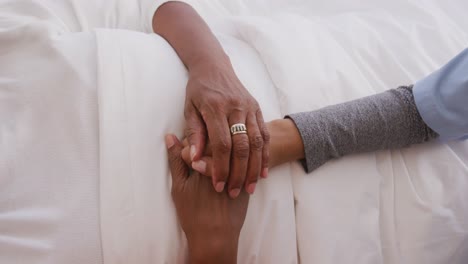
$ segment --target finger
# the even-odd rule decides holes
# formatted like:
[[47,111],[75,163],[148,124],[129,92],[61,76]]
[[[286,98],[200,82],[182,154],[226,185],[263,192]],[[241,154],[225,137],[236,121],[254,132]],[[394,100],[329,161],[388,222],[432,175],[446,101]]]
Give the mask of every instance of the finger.
[[167,150],[168,152],[169,166],[172,176],[173,183],[173,187],[178,186],[188,177],[189,173],[189,169],[182,158],[181,151],[182,153],[182,145],[175,135],[167,135],[165,139]]
[[192,161],[197,160],[201,158],[203,153],[206,139],[206,129],[205,124],[203,120],[196,109],[192,106],[186,107],[185,117],[187,126],[185,132],[185,134],[190,146],[190,157]]
[[[232,136],[232,145],[231,166],[230,171],[228,188],[231,198],[237,198],[239,195],[244,184],[246,178],[249,159],[250,152],[249,139],[247,134],[236,134]],[[229,122],[231,126],[237,124],[245,124],[246,120],[244,113],[237,111],[231,114]]]
[[262,160],[262,166],[261,177],[263,178],[268,178],[269,158],[270,134],[264,121],[263,116],[263,115],[260,109],[259,108],[256,115],[257,119],[257,123],[263,138]]
[[185,149],[185,147],[189,147],[190,145],[187,138],[183,138],[185,139],[182,141],[182,143],[184,147]]
[[187,165],[191,165],[192,163],[190,155],[190,148],[188,145],[184,147],[182,151],[182,158]]
[[229,130],[229,126],[226,118],[220,114],[215,115],[208,115],[204,116],[204,120],[205,120],[208,131],[208,135],[211,143],[213,155],[212,178],[214,188],[218,192],[222,192],[224,189],[229,176],[230,163],[231,149],[232,144]]
[[245,184],[245,189],[249,194],[253,194],[255,191],[258,178],[262,169],[262,156],[263,148],[264,144],[262,135],[257,122],[256,115],[252,114],[248,116],[247,120],[248,134],[250,146],[250,152],[248,165],[247,176]]
[[203,175],[210,177],[212,176],[212,173],[213,161],[212,157],[205,156],[200,159],[201,160],[196,161],[191,164],[193,169]]
[[206,143],[205,147],[204,156],[213,156],[212,147],[210,142],[209,139]]

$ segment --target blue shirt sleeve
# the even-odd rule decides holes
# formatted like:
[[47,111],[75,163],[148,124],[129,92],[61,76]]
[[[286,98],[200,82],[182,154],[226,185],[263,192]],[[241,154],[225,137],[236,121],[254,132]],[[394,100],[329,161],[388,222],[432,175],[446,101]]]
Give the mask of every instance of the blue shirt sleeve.
[[464,139],[468,138],[468,49],[466,49],[440,69],[415,84],[413,90],[416,105],[421,116],[427,125],[432,129],[439,134],[442,140]]

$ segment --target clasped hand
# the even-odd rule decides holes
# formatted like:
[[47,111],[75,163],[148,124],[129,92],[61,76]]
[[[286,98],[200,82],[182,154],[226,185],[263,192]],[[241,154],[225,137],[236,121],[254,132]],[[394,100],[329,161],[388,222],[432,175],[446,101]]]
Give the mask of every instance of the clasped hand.
[[[263,119],[262,113],[257,102],[248,92],[237,77],[233,69],[229,59],[221,59],[214,64],[212,60],[208,62],[200,62],[189,70],[189,80],[187,86],[185,109],[185,118],[187,123],[186,134],[190,148],[190,162],[195,163],[202,158],[208,138],[211,144],[213,161],[212,166],[212,184],[217,192],[222,192],[227,187],[229,195],[233,198],[237,198],[243,189],[250,194],[254,193],[259,176],[267,177],[268,171],[268,156],[269,134]],[[244,134],[231,135],[230,126],[241,123],[246,125],[248,133]]]

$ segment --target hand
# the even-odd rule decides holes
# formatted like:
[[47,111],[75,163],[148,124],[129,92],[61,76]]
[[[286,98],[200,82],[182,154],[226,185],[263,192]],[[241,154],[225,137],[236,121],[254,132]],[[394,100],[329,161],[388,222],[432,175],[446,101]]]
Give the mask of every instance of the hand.
[[[185,114],[187,125],[186,134],[190,146],[190,155],[192,163],[202,158],[208,137],[213,151],[212,176],[213,185],[218,192],[222,192],[227,183],[230,197],[235,198],[240,194],[243,187],[250,194],[254,193],[257,181],[259,176],[266,177],[268,173],[268,156],[269,134],[264,122],[262,114],[258,104],[255,99],[251,96],[238,79],[228,59],[219,58],[216,64],[208,62],[202,62],[189,69],[190,76],[187,87]],[[229,127],[238,123],[246,124],[248,133],[231,136]]]
[[[250,193],[254,192],[257,180],[260,173],[264,178],[268,173],[268,148],[269,138],[259,106],[253,97],[248,93],[235,74],[229,59],[222,47],[208,26],[192,7],[186,4],[178,2],[169,2],[159,7],[153,18],[153,28],[155,32],[167,40],[177,53],[189,71],[189,79],[186,96],[185,114],[187,125],[186,135],[191,145],[191,160],[196,161],[201,158],[207,138],[211,140],[213,148],[213,185],[218,192],[222,192],[227,183],[231,197],[237,197],[243,187]],[[237,135],[231,138],[229,127],[237,123],[245,123],[248,130],[248,135]]]
[[[272,168],[278,165],[289,162],[302,159],[304,158],[304,148],[301,136],[293,121],[289,119],[279,119],[266,123],[266,127],[270,132],[269,167]],[[200,160],[193,162],[191,161],[190,156],[189,144],[186,138],[183,142],[184,148],[182,152],[182,156],[187,165],[191,166],[195,170],[204,175],[208,176],[212,176],[212,167],[213,163],[211,147],[209,141],[206,145],[204,155]]]
[[189,176],[189,168],[182,159],[181,154],[183,146],[173,134],[166,136],[166,145],[168,149],[169,164],[172,176],[172,194],[180,224],[186,235],[189,247],[191,263],[236,263],[238,241],[241,229],[245,220],[249,199],[249,195],[245,193],[241,193],[238,198],[234,200],[230,198],[226,192],[218,193],[211,187],[210,179],[195,172]]

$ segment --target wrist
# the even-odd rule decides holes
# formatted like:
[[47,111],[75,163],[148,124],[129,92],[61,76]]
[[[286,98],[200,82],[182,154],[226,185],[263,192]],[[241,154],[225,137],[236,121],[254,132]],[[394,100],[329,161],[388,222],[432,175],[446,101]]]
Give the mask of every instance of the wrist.
[[200,69],[200,70],[213,69],[220,69],[233,68],[229,57],[222,49],[218,51],[213,51],[206,53],[201,53],[201,52],[189,59],[187,59],[186,66],[190,72],[196,71]]
[[188,241],[189,253],[189,263],[194,264],[216,264],[220,263],[227,264],[236,264],[237,262],[238,238],[228,239],[223,237],[218,239],[210,239],[190,240]]
[[301,136],[294,122],[290,119],[286,118],[287,119],[282,119],[274,120],[266,124],[270,133],[270,168],[281,164],[302,159],[304,158],[304,148]]

